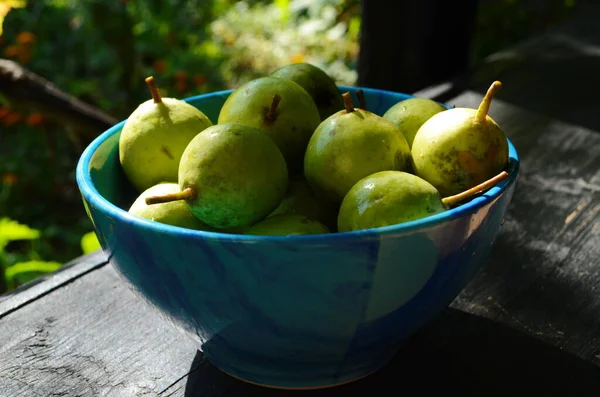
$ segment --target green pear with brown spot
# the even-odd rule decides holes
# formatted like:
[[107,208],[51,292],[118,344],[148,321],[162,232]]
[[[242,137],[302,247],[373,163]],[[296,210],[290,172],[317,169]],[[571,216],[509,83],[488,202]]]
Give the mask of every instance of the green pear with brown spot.
[[270,75],[276,77],[286,78],[295,82],[304,88],[310,95],[313,99],[319,111],[319,113],[322,121],[336,112],[344,109],[344,103],[342,97],[334,80],[322,69],[310,63],[295,63],[283,66],[272,72]]
[[179,192],[173,194],[159,195],[146,198],[146,203],[152,205],[184,199],[191,211],[198,219],[212,227],[232,232],[252,225],[263,219],[280,204],[288,188],[288,173],[284,157],[274,142],[262,130],[240,123],[225,123],[211,126],[193,138],[182,155],[178,175]]
[[290,175],[301,175],[303,158],[308,141],[320,122],[319,112],[313,100],[306,90],[292,80],[271,76],[267,76],[252,80],[240,86],[229,95],[222,107],[218,119],[218,123],[238,122],[260,129],[274,141],[285,158]]
[[406,170],[410,164],[410,149],[405,138],[393,123],[365,109],[366,105],[361,105],[362,108],[354,108],[350,93],[343,93],[346,108],[332,115],[320,124],[309,141],[304,160],[304,176],[317,195],[339,205],[352,186],[361,179],[376,172],[388,170]]
[[214,231],[215,229],[201,221],[192,213],[184,201],[174,201],[151,205],[146,204],[146,198],[159,195],[174,194],[180,191],[180,186],[176,183],[165,182],[153,186],[147,189],[138,196],[129,209],[128,212],[133,215],[156,222],[179,227],[198,230]]
[[405,137],[411,148],[415,136],[420,127],[430,118],[436,114],[446,110],[446,108],[437,102],[427,98],[421,98],[415,97],[402,100],[391,107],[384,113],[382,117],[393,122]]
[[425,180],[413,174],[401,171],[381,171],[368,176],[357,182],[343,199],[338,215],[338,232],[347,232],[396,225],[425,218],[439,214],[487,190],[508,178],[509,174],[504,171],[471,188],[451,196],[443,197],[435,187]]
[[140,104],[127,119],[122,129],[119,139],[119,158],[122,168],[131,184],[140,192],[162,182],[177,182],[178,169],[181,156],[186,147],[194,137],[212,124],[206,115],[197,108],[182,100],[173,98],[161,97],[153,77],[147,77],[146,82],[149,86],[153,98]]
[[500,81],[495,81],[489,88],[478,109],[465,108],[461,107],[447,110],[436,114],[426,121],[419,129],[414,139],[411,151],[412,155],[413,167],[415,174],[426,180],[434,186],[444,195],[453,195],[479,184],[502,171],[508,163],[508,141],[502,129],[488,114],[492,99],[501,86]]
[[342,202],[338,216],[338,232],[344,232],[375,228],[403,223],[437,214],[445,211],[440,194],[434,186],[415,175],[401,171],[381,171],[368,176],[357,182],[350,190]]

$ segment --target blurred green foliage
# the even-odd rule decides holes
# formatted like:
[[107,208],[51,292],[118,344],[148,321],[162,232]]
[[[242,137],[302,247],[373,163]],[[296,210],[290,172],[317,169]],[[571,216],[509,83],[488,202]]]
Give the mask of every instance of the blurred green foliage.
[[[150,98],[143,78],[153,74],[164,96],[185,97],[233,87],[289,63],[310,62],[322,67],[340,84],[354,84],[357,76],[358,38],[361,22],[359,0],[167,0],[37,0],[28,2],[27,7],[10,10],[4,21],[4,32],[0,39],[0,57],[14,60],[53,82],[64,91],[120,119],[126,118],[138,104]],[[34,240],[8,242],[2,251],[4,268],[9,268],[17,263],[27,263],[6,272],[11,278],[10,287],[56,267],[53,263],[62,263],[99,247],[91,234],[92,225],[86,215],[74,178],[75,165],[83,148],[77,137],[60,126],[53,124],[33,109],[15,111],[3,105],[0,97],[0,215],[27,224],[37,232]],[[477,33],[474,45],[477,62],[494,52],[566,18],[574,6],[573,0],[544,2],[509,0],[482,0],[477,25]],[[34,263],[49,260],[50,265]]]

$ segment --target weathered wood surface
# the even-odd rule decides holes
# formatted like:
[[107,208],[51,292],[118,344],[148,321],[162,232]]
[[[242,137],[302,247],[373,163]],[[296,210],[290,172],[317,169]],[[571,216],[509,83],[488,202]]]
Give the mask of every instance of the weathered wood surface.
[[87,257],[80,267],[75,265],[44,282],[0,300],[0,396],[285,396],[293,394],[347,396],[352,393],[398,395],[413,385],[422,394],[457,392],[464,396],[589,396],[598,394],[600,387],[600,100],[600,27],[597,23],[600,8],[586,10],[581,18],[557,32],[491,58],[489,67],[478,74],[469,89],[446,99],[451,105],[476,107],[491,80],[498,77],[504,85],[490,111],[518,148],[522,161],[521,175],[504,227],[494,246],[489,262],[441,318],[413,337],[390,364],[372,376],[344,387],[311,392],[282,392],[248,385],[225,375],[206,362],[190,341],[163,321],[131,293],[100,254]]

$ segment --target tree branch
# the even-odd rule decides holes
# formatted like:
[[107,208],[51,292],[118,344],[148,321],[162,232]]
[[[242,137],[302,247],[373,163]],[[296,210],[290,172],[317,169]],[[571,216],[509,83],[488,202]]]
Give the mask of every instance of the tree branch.
[[82,140],[88,142],[95,138],[98,134],[116,124],[118,120],[98,109],[62,91],[49,81],[23,67],[16,62],[0,58],[0,93],[9,103],[11,107],[30,111],[34,109],[47,117],[72,128]]

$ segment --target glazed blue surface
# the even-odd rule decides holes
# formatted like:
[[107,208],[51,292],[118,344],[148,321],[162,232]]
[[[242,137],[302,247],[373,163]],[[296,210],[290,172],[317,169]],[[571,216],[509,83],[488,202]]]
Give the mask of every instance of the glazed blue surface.
[[[248,236],[190,230],[152,222],[130,215],[126,211],[137,194],[127,182],[118,162],[118,138],[123,122],[100,135],[83,153],[77,167],[77,181],[86,207],[102,246],[114,267],[138,295],[178,328],[194,339],[209,360],[224,371],[248,381],[278,387],[322,387],[356,379],[377,370],[392,357],[402,340],[425,324],[453,300],[485,262],[512,197],[519,166],[518,154],[509,141],[509,178],[471,201],[441,214],[399,225],[355,232],[300,236]],[[386,91],[363,88],[368,109],[380,115],[397,102],[411,96]],[[186,99],[216,123],[219,109],[231,90]],[[357,87],[342,87],[339,92],[356,91]]]

